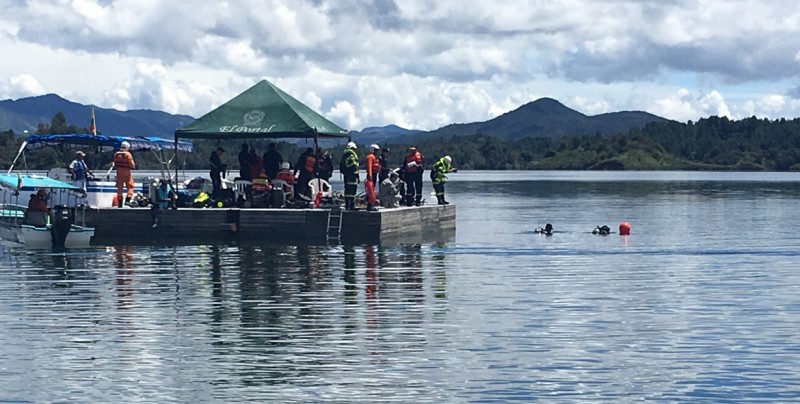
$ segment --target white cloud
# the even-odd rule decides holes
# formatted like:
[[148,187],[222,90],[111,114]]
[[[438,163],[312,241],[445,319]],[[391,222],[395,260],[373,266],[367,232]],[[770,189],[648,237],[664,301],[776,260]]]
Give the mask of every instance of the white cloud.
[[44,94],[48,92],[45,86],[44,86],[34,77],[28,74],[20,74],[8,78],[6,83],[0,88],[3,98],[20,98]]
[[377,1],[285,0],[218,2],[147,0],[132,2],[96,0],[51,1],[35,0],[10,3],[0,15],[0,51],[9,56],[0,66],[0,96],[19,97],[50,91],[79,102],[123,109],[149,108],[200,116],[264,78],[351,129],[389,124],[429,130],[454,122],[473,122],[492,118],[545,95],[589,115],[620,110],[643,110],[681,121],[717,114],[736,118],[758,114],[773,118],[800,115],[796,100],[800,53],[796,39],[800,33],[800,10],[793,1],[709,0],[700,2],[643,0],[538,2],[514,0],[501,3],[452,0]]

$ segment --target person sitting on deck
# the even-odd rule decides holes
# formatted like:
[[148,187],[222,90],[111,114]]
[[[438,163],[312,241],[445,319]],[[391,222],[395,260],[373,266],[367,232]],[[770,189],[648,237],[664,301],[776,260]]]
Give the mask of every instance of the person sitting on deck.
[[391,170],[388,175],[388,177],[380,184],[379,195],[380,205],[385,208],[395,208],[399,207],[400,195],[399,193],[401,184],[397,170]]
[[282,162],[280,171],[276,175],[275,180],[284,182],[283,189],[284,194],[287,201],[293,200],[294,187],[295,181],[295,177],[291,170],[289,162]]
[[170,183],[166,179],[161,179],[160,182],[159,187],[156,188],[151,213],[153,221],[152,227],[154,228],[158,226],[158,221],[159,211],[168,209],[170,207],[177,210],[175,203],[177,197]]
[[43,226],[47,224],[47,220],[49,213],[46,200],[46,191],[43,189],[39,189],[36,194],[31,194],[27,209],[25,213],[25,218],[24,222],[27,224],[37,226]]

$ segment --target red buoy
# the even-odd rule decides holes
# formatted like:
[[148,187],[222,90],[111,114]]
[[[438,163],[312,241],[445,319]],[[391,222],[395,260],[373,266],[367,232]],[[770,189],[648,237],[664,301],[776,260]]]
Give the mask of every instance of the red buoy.
[[621,236],[625,236],[630,235],[630,233],[631,227],[629,223],[625,222],[624,222],[619,225],[619,233]]

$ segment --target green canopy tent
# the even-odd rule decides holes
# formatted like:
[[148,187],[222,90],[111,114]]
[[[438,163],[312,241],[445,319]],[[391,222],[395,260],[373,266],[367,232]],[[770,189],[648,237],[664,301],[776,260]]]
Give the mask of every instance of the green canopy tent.
[[283,138],[313,138],[317,150],[319,138],[349,138],[349,132],[336,125],[268,81],[262,80],[234,98],[191,123],[175,132],[175,144],[180,138],[203,139]]

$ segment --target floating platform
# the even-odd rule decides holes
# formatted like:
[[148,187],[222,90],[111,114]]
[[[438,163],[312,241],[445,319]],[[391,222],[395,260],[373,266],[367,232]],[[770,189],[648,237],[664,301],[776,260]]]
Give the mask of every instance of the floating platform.
[[336,209],[204,208],[183,208],[176,210],[164,210],[159,212],[158,226],[154,228],[150,208],[109,208],[86,210],[86,225],[95,227],[95,235],[92,240],[92,245],[114,245],[125,244],[134,245],[158,243],[175,244],[193,244],[236,241],[251,243],[268,242],[318,244],[400,244],[450,240],[455,236],[456,210],[454,205],[425,205],[418,207],[404,207],[378,210],[374,212],[360,211],[343,211]]

